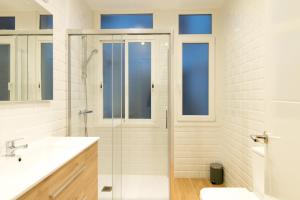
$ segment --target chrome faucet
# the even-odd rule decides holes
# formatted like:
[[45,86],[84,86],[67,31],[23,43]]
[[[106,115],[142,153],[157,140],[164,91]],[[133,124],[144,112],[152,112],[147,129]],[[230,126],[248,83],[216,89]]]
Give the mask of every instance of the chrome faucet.
[[20,139],[11,140],[7,141],[6,144],[6,156],[10,157],[14,157],[15,155],[15,151],[18,149],[23,148],[27,148],[28,146],[28,144],[16,146],[15,143],[16,141],[23,140],[23,138],[18,138]]

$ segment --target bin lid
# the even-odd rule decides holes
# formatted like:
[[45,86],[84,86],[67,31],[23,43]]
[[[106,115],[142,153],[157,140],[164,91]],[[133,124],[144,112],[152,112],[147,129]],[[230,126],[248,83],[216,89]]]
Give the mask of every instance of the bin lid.
[[211,163],[210,166],[211,168],[216,169],[222,169],[223,167],[223,165],[219,163]]

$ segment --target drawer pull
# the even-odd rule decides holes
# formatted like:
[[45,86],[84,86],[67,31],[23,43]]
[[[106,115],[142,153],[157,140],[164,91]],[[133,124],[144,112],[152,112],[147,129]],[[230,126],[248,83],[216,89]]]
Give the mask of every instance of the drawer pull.
[[52,199],[56,199],[61,193],[62,192],[79,176],[84,170],[85,168],[85,164],[84,166],[83,164],[79,166],[71,173],[70,174],[60,186],[51,194],[50,193],[50,198]]

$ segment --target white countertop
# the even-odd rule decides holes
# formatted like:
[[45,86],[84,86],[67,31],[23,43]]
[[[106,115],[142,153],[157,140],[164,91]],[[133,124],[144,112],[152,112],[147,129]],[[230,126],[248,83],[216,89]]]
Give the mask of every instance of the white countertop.
[[99,138],[95,137],[49,137],[44,139],[30,143],[28,148],[24,150],[17,150],[16,154],[22,158],[21,162],[18,161],[18,157],[8,157],[0,156],[0,200],[6,200],[17,199],[65,164],[93,144],[98,141]]

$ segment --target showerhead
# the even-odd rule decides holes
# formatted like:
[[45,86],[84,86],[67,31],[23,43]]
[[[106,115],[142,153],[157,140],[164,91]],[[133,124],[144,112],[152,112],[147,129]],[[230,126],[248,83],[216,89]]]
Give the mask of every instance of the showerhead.
[[89,56],[85,62],[84,63],[82,67],[82,76],[83,78],[87,78],[87,67],[90,61],[94,55],[98,53],[98,51],[99,50],[95,49],[93,50],[92,50]]
[[86,68],[88,64],[94,55],[98,53],[98,51],[99,50],[95,49],[93,50],[92,50],[89,56],[85,62],[85,66]]
[[91,54],[95,54],[99,52],[97,51],[99,50],[95,49],[93,50],[92,50]]

